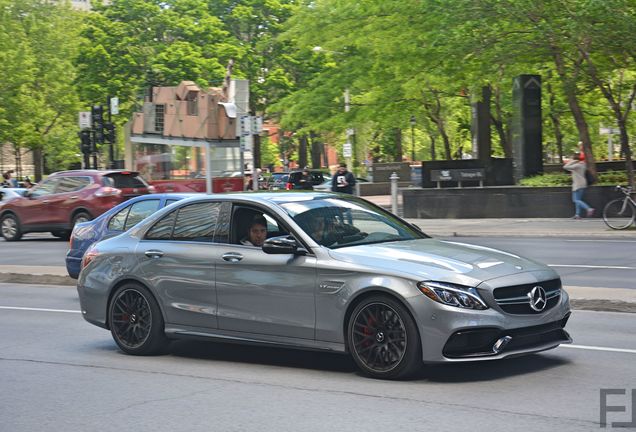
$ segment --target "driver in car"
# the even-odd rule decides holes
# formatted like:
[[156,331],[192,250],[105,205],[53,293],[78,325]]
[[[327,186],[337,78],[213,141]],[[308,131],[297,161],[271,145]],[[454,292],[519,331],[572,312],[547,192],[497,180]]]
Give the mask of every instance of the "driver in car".
[[262,247],[267,237],[267,224],[266,219],[261,215],[255,216],[250,225],[247,233],[247,237],[242,239],[240,242],[241,244],[251,246]]

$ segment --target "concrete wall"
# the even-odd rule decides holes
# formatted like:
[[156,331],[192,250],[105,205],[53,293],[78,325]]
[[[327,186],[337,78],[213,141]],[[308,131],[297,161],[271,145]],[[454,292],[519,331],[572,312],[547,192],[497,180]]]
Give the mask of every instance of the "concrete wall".
[[[391,183],[389,182],[382,182],[378,183],[372,182],[365,183],[359,182],[360,190],[360,196],[388,195],[390,195],[391,191],[390,187]],[[406,188],[410,186],[410,182],[406,181],[404,182],[398,182],[398,188]]]
[[[503,187],[427,189],[417,188],[400,189],[403,199],[404,217],[409,218],[566,218],[574,215],[574,205],[571,198],[571,187],[548,187],[542,188],[520,187]],[[615,191],[613,186],[593,186],[587,189],[584,200],[596,209],[596,217],[600,216],[603,208],[608,201],[623,196],[619,192]]]

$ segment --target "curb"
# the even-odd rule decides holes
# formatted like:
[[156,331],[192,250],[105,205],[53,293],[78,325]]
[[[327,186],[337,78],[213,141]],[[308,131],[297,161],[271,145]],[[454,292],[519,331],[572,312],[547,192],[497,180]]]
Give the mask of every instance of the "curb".
[[0,283],[7,283],[30,284],[76,286],[78,282],[68,276],[64,276],[43,274],[33,274],[11,273],[0,272]]

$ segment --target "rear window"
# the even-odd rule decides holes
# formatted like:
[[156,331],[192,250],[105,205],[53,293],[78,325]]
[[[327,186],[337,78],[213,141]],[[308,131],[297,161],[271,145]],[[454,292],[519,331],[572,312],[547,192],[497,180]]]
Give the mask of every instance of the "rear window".
[[113,187],[118,188],[144,188],[148,187],[147,183],[139,175],[132,173],[130,174],[116,173],[106,175],[104,179],[105,180],[104,185]]

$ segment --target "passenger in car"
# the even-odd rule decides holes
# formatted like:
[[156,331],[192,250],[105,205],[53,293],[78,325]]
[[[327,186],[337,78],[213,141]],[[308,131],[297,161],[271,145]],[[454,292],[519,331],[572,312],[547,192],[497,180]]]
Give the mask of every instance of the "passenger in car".
[[261,215],[256,215],[252,220],[250,224],[247,232],[247,236],[240,241],[241,244],[251,246],[262,247],[263,244],[267,237],[267,223],[265,218]]

